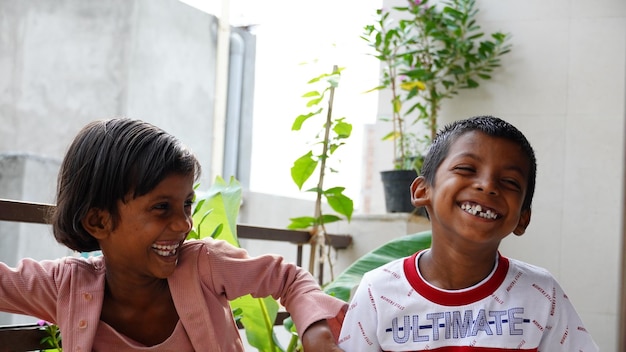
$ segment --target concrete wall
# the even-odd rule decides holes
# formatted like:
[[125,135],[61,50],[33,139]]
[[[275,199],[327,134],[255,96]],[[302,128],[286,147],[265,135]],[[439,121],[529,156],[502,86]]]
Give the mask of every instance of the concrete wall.
[[[512,51],[502,58],[503,67],[495,72],[492,80],[482,84],[478,89],[463,91],[451,101],[446,101],[442,113],[443,123],[479,114],[496,115],[514,124],[525,133],[535,148],[538,161],[538,177],[531,224],[523,237],[510,237],[503,242],[502,253],[548,268],[557,277],[603,351],[617,351],[618,332],[621,265],[623,171],[626,64],[626,2],[621,0],[580,1],[576,0],[526,1],[500,0],[477,0],[479,23],[486,32],[500,30],[512,34]],[[375,215],[384,211],[378,172],[389,167],[390,146],[379,138],[389,126],[377,124],[369,133],[369,143],[364,146],[367,166],[363,176],[363,198],[371,202],[363,207]],[[391,115],[388,97],[382,94],[380,100],[380,113]],[[392,0],[385,5],[403,4],[403,0]]]
[[216,51],[216,18],[175,0],[119,0],[101,1],[61,0],[57,1],[39,0],[26,1],[0,0],[0,142],[0,151],[19,152],[61,158],[72,137],[85,124],[94,119],[125,116],[149,121],[184,139],[187,144],[197,153],[205,167],[209,169],[212,146]]
[[[66,0],[56,1],[38,0],[28,1],[0,0],[0,154],[0,198],[53,203],[60,160],[76,132],[86,123],[94,119],[124,116],[143,119],[153,123],[182,138],[196,153],[205,167],[209,169],[212,149],[216,48],[216,18],[175,0],[121,0],[99,1]],[[54,241],[49,226],[42,225],[1,222],[0,227],[0,261],[14,266],[20,258],[48,259],[72,254]],[[31,322],[33,318],[1,314],[0,324]],[[207,186],[210,170],[206,170],[204,182]]]

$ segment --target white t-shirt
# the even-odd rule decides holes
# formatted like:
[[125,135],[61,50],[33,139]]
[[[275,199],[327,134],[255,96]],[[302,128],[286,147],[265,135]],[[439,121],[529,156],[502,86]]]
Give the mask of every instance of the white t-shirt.
[[555,352],[591,352],[599,350],[569,300],[553,276],[546,270],[520,261],[499,256],[493,272],[481,282],[474,286],[463,290],[442,290],[431,285],[422,278],[417,268],[417,259],[421,252],[409,257],[393,261],[365,274],[352,299],[344,321],[339,339],[339,346],[347,352],[390,351],[417,351],[434,350],[443,352],[472,351],[496,352],[513,350]]

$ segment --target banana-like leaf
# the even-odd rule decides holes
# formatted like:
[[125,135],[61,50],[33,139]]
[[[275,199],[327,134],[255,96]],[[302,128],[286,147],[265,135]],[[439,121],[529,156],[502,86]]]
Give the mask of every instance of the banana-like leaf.
[[[245,333],[249,344],[255,347],[261,352],[280,352],[284,351],[273,332],[274,321],[276,318],[279,307],[278,303],[271,297],[256,299],[248,295],[236,299],[230,302],[232,308],[236,307],[241,308],[242,312],[241,324],[245,327]],[[262,314],[249,314],[252,312],[262,312]]]
[[351,294],[360,282],[363,275],[367,272],[393,260],[409,256],[418,251],[424,249],[429,248],[431,244],[431,230],[417,233],[396,238],[369,252],[358,259],[347,268],[330,283],[324,287],[324,291],[329,294],[347,302],[350,300]]
[[237,247],[240,246],[237,239],[236,230],[237,217],[241,203],[241,195],[242,191],[241,186],[235,178],[231,177],[230,182],[227,184],[223,178],[217,176],[211,188],[202,196],[202,200],[198,202],[199,209],[194,209],[193,221],[196,225],[194,230],[198,235],[198,239],[209,237],[218,238],[224,240]]

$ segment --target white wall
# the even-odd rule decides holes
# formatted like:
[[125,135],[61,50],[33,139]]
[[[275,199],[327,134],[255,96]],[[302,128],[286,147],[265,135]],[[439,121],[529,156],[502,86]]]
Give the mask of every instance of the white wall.
[[[454,100],[446,102],[442,114],[444,122],[481,114],[496,115],[514,124],[525,133],[535,148],[538,161],[538,177],[531,224],[525,236],[506,238],[501,249],[504,254],[548,268],[559,280],[603,351],[617,351],[621,265],[623,171],[626,64],[626,0],[583,1],[579,0],[477,0],[479,23],[486,32],[501,30],[512,34],[512,51],[502,58],[503,67],[493,74],[494,79],[473,90],[463,91]],[[374,180],[363,192],[372,198],[369,208],[372,213],[382,212],[377,171],[388,166],[377,151],[389,147],[366,145],[365,149],[377,153],[370,162],[375,166],[362,176]],[[404,0],[393,0],[386,4],[401,4]],[[371,143],[379,143],[377,138],[370,138]]]

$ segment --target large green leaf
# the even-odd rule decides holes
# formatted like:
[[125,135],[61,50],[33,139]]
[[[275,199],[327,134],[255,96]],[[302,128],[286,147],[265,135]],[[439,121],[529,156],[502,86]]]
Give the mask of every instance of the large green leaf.
[[299,189],[301,189],[303,185],[309,178],[313,174],[317,167],[318,161],[314,158],[311,150],[304,155],[297,159],[294,163],[291,169],[291,175],[294,182],[295,182]]
[[324,288],[325,292],[347,302],[350,300],[351,292],[357,287],[365,273],[396,259],[403,258],[423,249],[429,248],[431,244],[431,231],[425,231],[418,233],[404,236],[396,238],[373,250],[367,253],[358,259],[346,269]]
[[235,246],[239,247],[236,232],[237,217],[241,203],[241,186],[237,180],[231,177],[230,182],[227,184],[223,178],[217,176],[212,186],[202,197],[198,204],[199,209],[194,209],[193,221],[195,225],[193,230],[198,235],[190,237],[199,239],[209,237],[219,238],[226,241]]
[[245,329],[246,336],[249,344],[262,352],[276,352],[283,351],[274,334],[273,328],[279,307],[278,303],[271,297],[257,299],[248,295],[230,301],[232,309],[241,308],[242,317],[241,322]]

